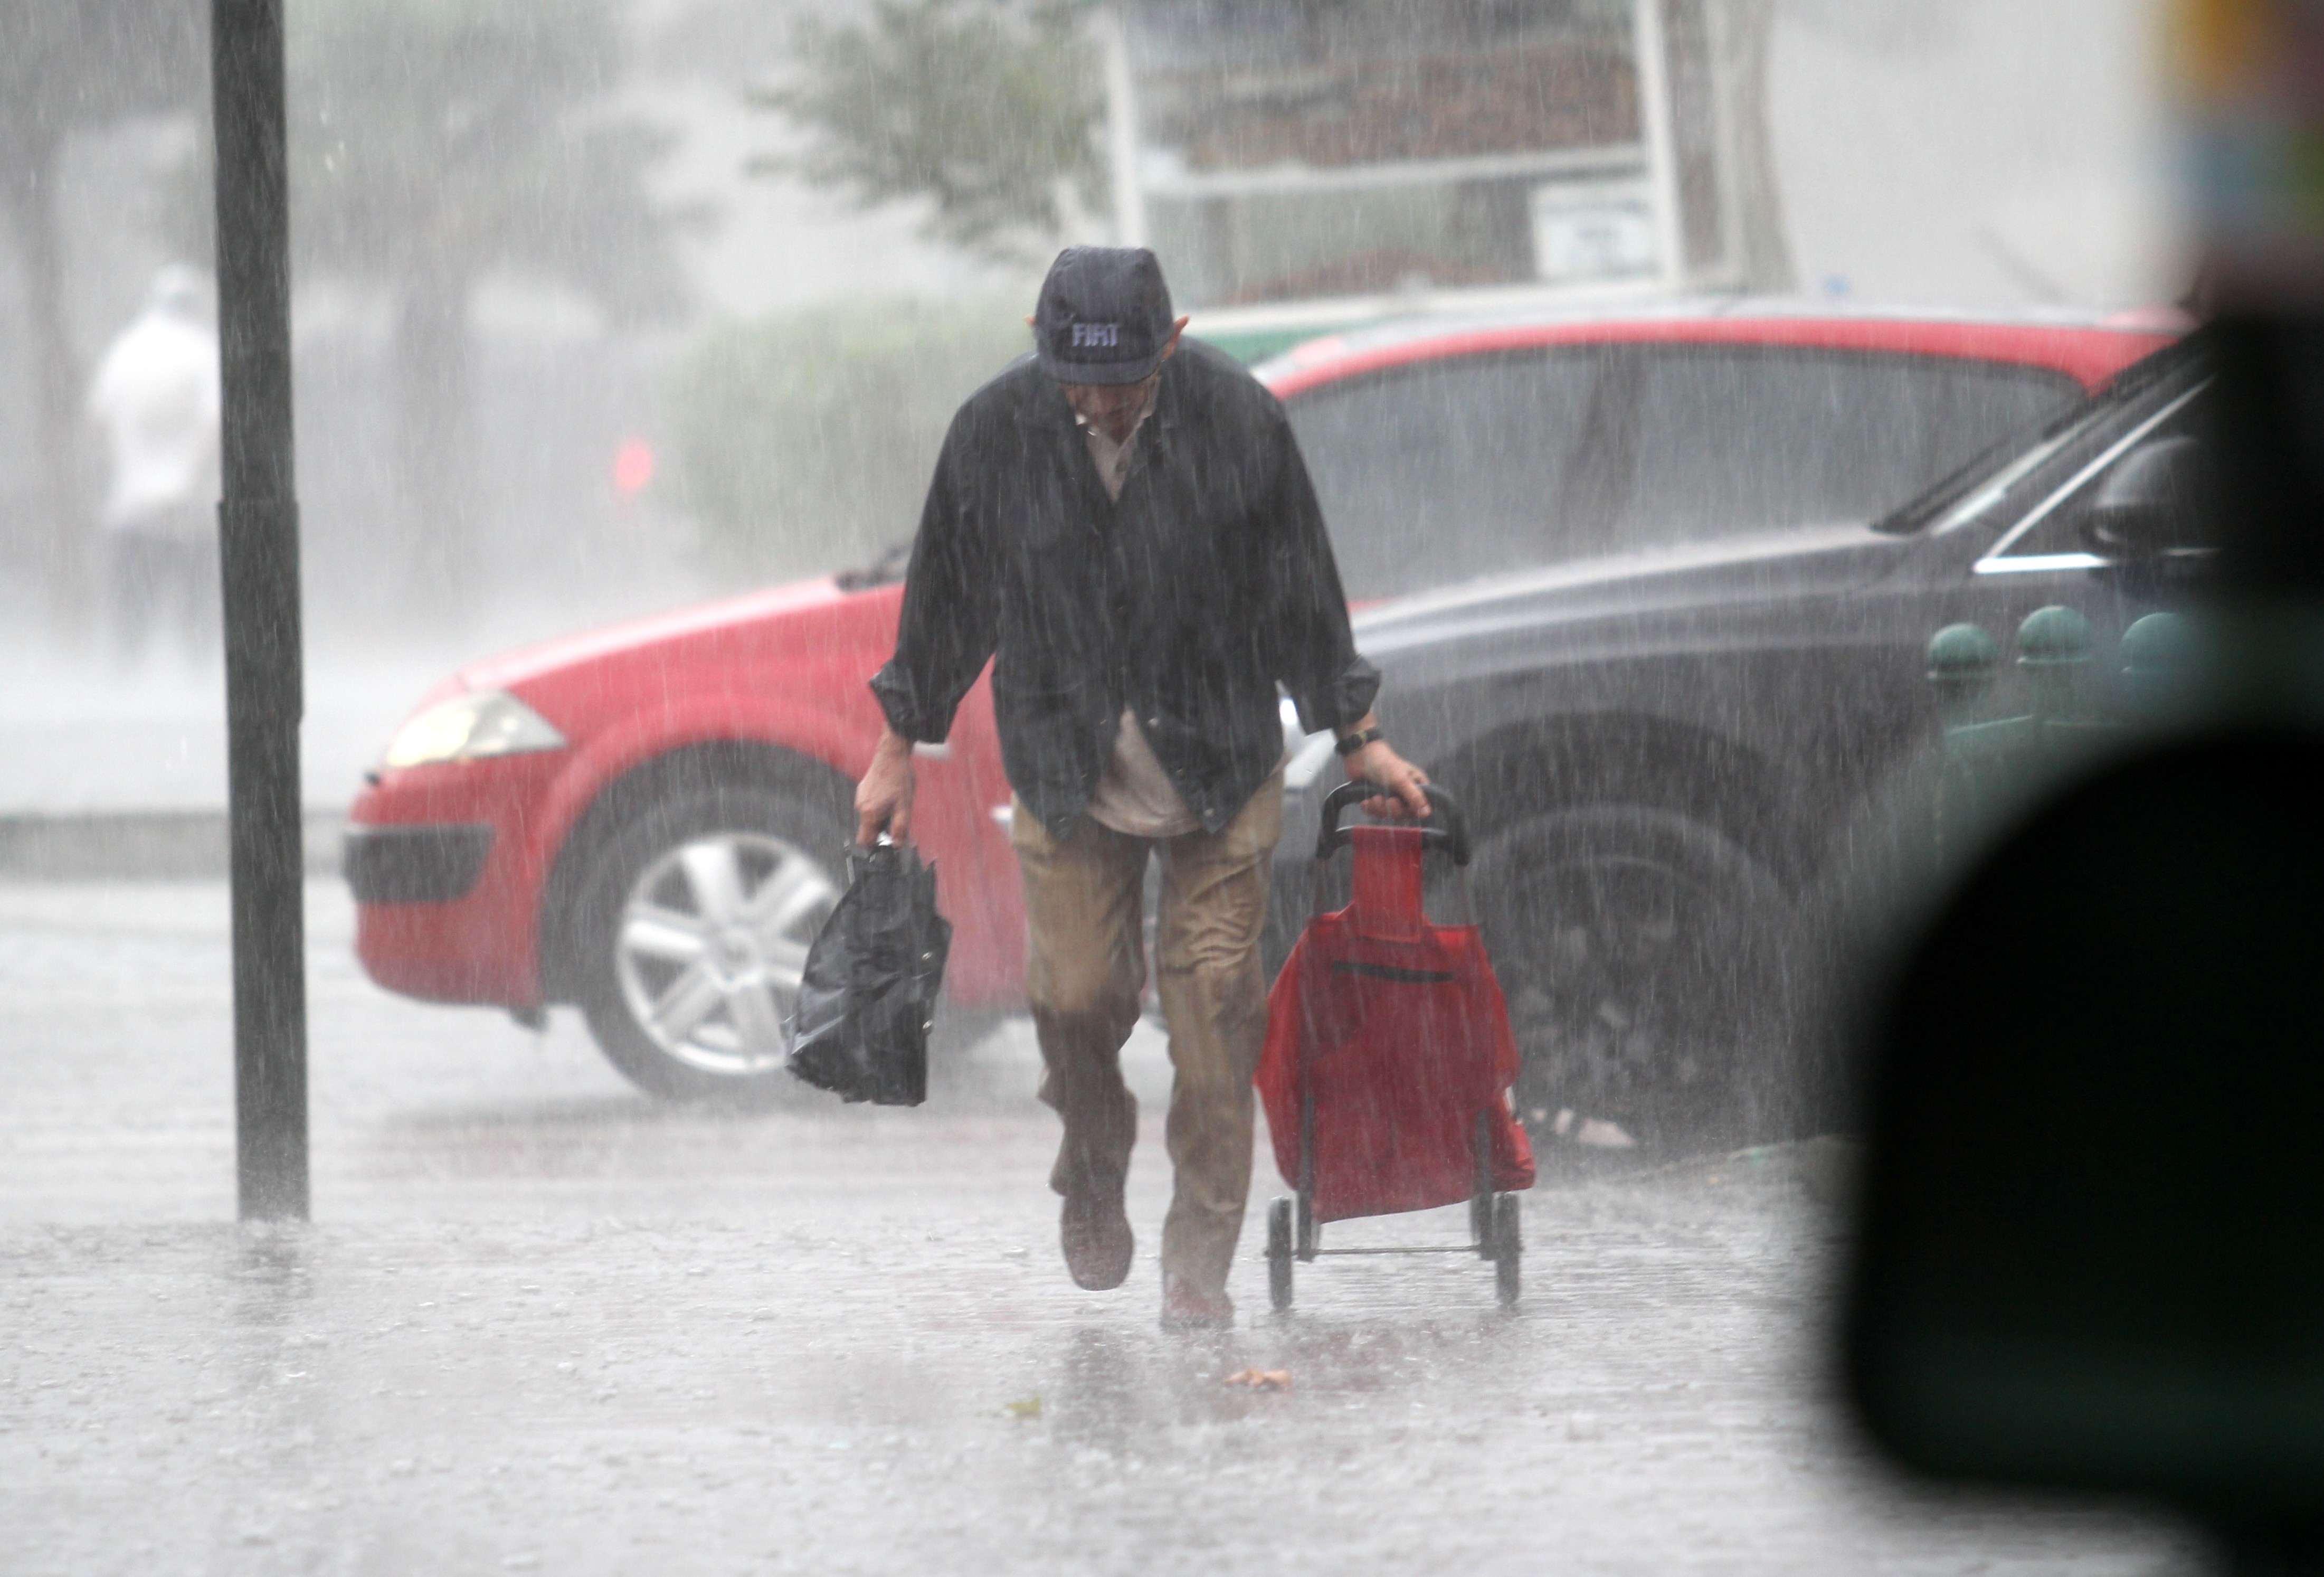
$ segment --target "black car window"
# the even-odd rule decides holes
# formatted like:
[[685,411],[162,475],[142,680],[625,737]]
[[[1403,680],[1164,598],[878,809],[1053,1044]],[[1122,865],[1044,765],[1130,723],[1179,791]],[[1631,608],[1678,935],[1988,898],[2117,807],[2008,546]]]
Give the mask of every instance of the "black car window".
[[2065,375],[2037,369],[1927,357],[1802,351],[1690,347],[1646,353],[1637,377],[1637,408],[1621,433],[1621,455],[1607,478],[1600,530],[1610,543],[1628,546],[1697,540],[1798,524],[1878,518],[1997,441],[2037,426],[2080,398],[2080,389]]
[[1392,596],[1544,562],[1557,557],[1545,504],[1563,491],[1588,415],[1598,358],[1588,353],[1536,353],[1451,358],[1342,381],[1293,398],[1287,409],[1319,495],[1347,593],[1357,601]]

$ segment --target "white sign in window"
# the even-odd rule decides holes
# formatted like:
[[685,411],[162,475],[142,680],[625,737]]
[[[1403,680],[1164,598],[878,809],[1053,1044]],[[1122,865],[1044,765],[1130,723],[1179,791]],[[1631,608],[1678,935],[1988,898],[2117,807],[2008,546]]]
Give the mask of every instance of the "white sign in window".
[[1553,182],[1535,187],[1530,198],[1536,273],[1546,283],[1574,284],[1653,277],[1661,270],[1652,196],[1641,183],[1628,181]]

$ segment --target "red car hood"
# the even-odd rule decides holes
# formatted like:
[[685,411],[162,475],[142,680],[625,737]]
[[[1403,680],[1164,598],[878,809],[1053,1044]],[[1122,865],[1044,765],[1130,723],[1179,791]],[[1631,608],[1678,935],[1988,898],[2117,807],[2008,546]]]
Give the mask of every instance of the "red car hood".
[[640,653],[650,648],[670,649],[722,644],[741,632],[783,618],[828,607],[855,595],[842,590],[833,577],[823,576],[560,636],[471,663],[458,671],[456,682],[463,688],[515,688],[582,667]]

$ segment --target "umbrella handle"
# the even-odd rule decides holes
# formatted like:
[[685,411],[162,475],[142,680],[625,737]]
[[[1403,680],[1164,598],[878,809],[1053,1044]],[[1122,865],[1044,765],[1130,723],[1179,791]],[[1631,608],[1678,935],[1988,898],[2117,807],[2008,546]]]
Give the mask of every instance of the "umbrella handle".
[[[1341,815],[1350,806],[1372,798],[1395,798],[1391,790],[1365,779],[1351,779],[1333,788],[1324,800],[1315,860],[1323,863],[1349,841],[1347,831],[1340,825]],[[1423,786],[1434,811],[1434,824],[1421,828],[1425,844],[1444,848],[1456,866],[1466,867],[1471,853],[1464,817],[1453,798],[1434,783]]]

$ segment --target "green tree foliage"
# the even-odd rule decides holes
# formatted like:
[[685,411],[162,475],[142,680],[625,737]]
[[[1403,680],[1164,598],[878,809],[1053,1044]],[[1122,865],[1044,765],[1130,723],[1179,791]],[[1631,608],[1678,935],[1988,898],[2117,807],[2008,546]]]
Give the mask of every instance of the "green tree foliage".
[[714,558],[731,572],[757,578],[821,572],[869,562],[912,537],[937,450],[954,411],[968,394],[1029,348],[1021,300],[936,303],[912,301],[853,302],[719,327],[704,337],[675,371],[667,408],[673,438],[672,484],[678,501],[703,522]]
[[681,304],[683,285],[669,243],[674,224],[687,218],[653,202],[647,178],[667,145],[664,133],[618,116],[606,106],[622,67],[622,37],[607,0],[290,0],[287,16],[295,246],[303,270],[361,281],[387,292],[394,306],[392,392],[397,418],[397,468],[416,538],[415,590],[432,600],[459,598],[475,518],[475,468],[466,322],[470,296],[480,279],[499,271],[576,288],[622,320],[668,311]]
[[1040,253],[1062,228],[1061,187],[1093,208],[1106,201],[1106,171],[1097,137],[1104,109],[1099,60],[1076,25],[1074,6],[1057,0],[877,0],[868,23],[803,22],[797,39],[798,79],[753,95],[755,101],[780,110],[810,134],[809,149],[798,159],[764,161],[761,167],[799,172],[815,184],[850,189],[865,207],[899,198],[931,198],[930,235],[985,255],[1014,258]]
[[578,287],[622,316],[657,312],[680,304],[679,280],[668,244],[669,215],[648,198],[646,178],[669,144],[667,134],[613,115],[603,106],[622,70],[622,42],[606,0],[291,0],[289,12],[293,152],[300,252],[318,265],[399,289],[466,282],[501,267]]
[[68,137],[139,112],[189,107],[198,101],[208,74],[206,0],[0,0],[0,214],[23,272],[32,355],[42,520],[8,533],[9,546],[45,567],[61,605],[76,601],[81,553],[75,460],[85,373],[75,355],[67,321],[64,284],[69,268],[54,202],[59,161]]

